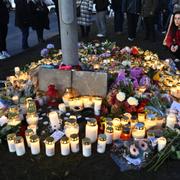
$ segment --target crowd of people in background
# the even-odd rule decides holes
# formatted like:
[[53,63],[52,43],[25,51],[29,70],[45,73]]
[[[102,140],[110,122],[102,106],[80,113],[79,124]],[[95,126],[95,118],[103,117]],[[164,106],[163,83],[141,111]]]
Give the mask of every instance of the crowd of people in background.
[[[92,20],[95,15],[96,17],[97,37],[101,38],[103,37],[107,37],[107,31],[108,29],[106,21],[108,15],[108,11],[112,13],[113,11],[114,29],[114,33],[120,36],[124,30],[124,20],[127,20],[127,25],[128,41],[133,41],[136,39],[137,29],[142,26],[144,29],[144,40],[155,42],[157,38],[156,35],[156,30],[163,34],[166,34],[165,39],[163,44],[178,58],[180,53],[180,0],[76,0],[76,6],[80,8],[80,15],[77,19],[77,22],[80,28],[82,38],[88,38],[91,30]],[[28,40],[30,27],[36,31],[38,42],[40,43],[44,42],[43,33],[44,29],[50,29],[49,24],[49,11],[45,2],[45,0],[15,0],[16,5],[15,14],[15,24],[20,30],[22,34],[22,48],[25,49],[29,48]],[[6,43],[6,39],[8,30],[9,16],[9,0],[0,0],[0,59],[4,59],[10,57],[7,51]],[[58,0],[53,0],[55,4],[56,8],[56,13],[59,18],[58,5]],[[93,7],[95,6],[96,14],[94,15]]]

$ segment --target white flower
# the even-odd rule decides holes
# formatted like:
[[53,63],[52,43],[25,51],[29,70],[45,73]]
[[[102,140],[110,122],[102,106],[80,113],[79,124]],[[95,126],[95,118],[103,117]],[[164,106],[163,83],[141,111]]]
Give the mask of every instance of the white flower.
[[138,104],[138,100],[137,99],[133,97],[129,97],[127,100],[127,103],[128,101],[129,105],[133,105],[137,106]]
[[131,66],[131,62],[127,60],[124,60],[122,63],[123,66]]
[[120,92],[117,94],[116,95],[117,100],[121,102],[125,100],[126,96],[124,92]]
[[47,47],[47,49],[54,49],[54,45],[52,44],[48,44]]

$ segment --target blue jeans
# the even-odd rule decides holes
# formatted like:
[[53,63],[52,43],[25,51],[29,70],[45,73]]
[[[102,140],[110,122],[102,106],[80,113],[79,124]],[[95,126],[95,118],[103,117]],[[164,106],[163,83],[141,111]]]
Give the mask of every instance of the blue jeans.
[[123,12],[119,11],[115,11],[114,14],[114,31],[117,32],[122,32],[123,30],[124,15]]
[[96,24],[98,29],[98,33],[100,33],[104,35],[106,35],[106,11],[99,11],[101,12],[97,12],[96,15]]
[[22,48],[25,49],[29,47],[28,42],[29,31],[29,27],[21,27],[20,29],[22,33]]

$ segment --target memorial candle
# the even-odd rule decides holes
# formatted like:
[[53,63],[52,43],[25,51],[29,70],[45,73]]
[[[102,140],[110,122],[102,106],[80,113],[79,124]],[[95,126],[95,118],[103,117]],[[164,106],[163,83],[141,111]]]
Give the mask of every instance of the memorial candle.
[[79,139],[78,134],[71,134],[70,137],[70,142],[71,150],[74,154],[75,153],[79,152]]
[[46,156],[50,157],[54,155],[55,155],[55,145],[54,138],[52,137],[47,137],[45,140],[45,146]]
[[104,153],[106,148],[106,135],[104,134],[99,134],[98,139],[97,148],[97,152],[100,153]]
[[65,136],[61,138],[63,139],[60,140],[61,150],[61,155],[66,156],[70,154],[70,149],[69,138]]
[[31,151],[32,155],[36,155],[40,153],[40,146],[39,137],[37,135],[33,135],[30,137]]
[[111,144],[113,139],[113,128],[111,127],[107,127],[105,131],[105,134],[107,138],[106,140],[106,144]]
[[53,111],[49,113],[49,118],[52,130],[55,130],[60,129],[60,123],[58,115],[56,111]]
[[25,154],[25,149],[23,137],[19,136],[17,136],[14,141],[15,143],[16,154],[17,156],[21,156]]
[[25,132],[26,141],[29,148],[30,146],[31,148],[30,143],[30,138],[33,134],[34,136],[34,131],[31,129],[27,129]]
[[16,151],[15,146],[15,142],[14,141],[16,137],[16,134],[14,133],[9,134],[7,136],[7,140],[9,151],[10,152],[15,152]]
[[92,152],[91,151],[91,140],[88,138],[83,138],[82,141],[82,152],[84,157],[87,157],[91,156]]

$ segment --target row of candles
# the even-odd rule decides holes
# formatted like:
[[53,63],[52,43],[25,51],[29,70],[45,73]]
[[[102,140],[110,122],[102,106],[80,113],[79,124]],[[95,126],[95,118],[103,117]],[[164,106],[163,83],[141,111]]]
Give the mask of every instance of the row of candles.
[[[80,151],[80,147],[79,138],[78,134],[71,134],[69,138],[65,136],[61,138],[60,143],[61,154],[62,156],[66,156],[70,154],[70,150],[73,153],[77,153]],[[16,152],[17,157],[18,156],[23,156],[26,152],[25,148],[24,139],[22,136],[16,136],[16,134],[12,133],[13,134],[8,134],[7,137],[8,148],[10,152]],[[40,138],[36,135],[34,133],[31,129],[27,129],[25,134],[27,145],[31,150],[31,154],[34,155],[38,155],[40,152]],[[45,139],[44,144],[45,142],[45,150],[46,156],[50,157],[55,155],[55,142],[53,137],[50,136]],[[92,152],[92,143],[90,139],[86,137],[82,139],[82,153],[84,157],[88,157],[91,156]],[[98,138],[97,147],[97,152],[100,153],[104,153],[106,148],[106,135],[104,134],[99,134]]]

